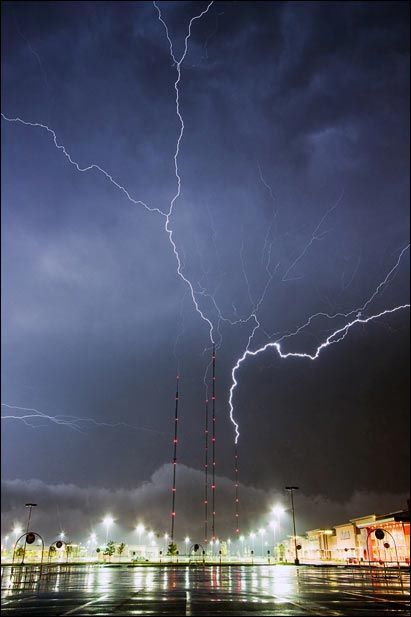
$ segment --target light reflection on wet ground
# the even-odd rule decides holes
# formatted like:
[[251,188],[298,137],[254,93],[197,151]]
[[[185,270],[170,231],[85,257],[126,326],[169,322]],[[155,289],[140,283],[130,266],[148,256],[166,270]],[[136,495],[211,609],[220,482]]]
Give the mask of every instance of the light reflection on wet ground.
[[53,567],[48,575],[42,577],[39,589],[29,584],[24,591],[5,590],[10,580],[10,568],[4,567],[2,575],[2,612],[6,615],[113,615],[216,615],[386,615],[409,615],[409,573],[403,571],[400,579],[397,570],[371,572],[367,569],[337,567],[249,566],[142,567],[107,567],[82,565],[67,568]]

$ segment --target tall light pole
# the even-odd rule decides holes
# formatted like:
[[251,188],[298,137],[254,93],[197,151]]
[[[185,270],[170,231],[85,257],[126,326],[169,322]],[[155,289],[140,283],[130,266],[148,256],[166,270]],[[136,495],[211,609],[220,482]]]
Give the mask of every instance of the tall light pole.
[[138,535],[138,541],[141,546],[141,537],[145,530],[145,528],[143,524],[139,523],[136,528],[136,531]]
[[108,535],[109,529],[114,522],[114,519],[109,515],[108,515],[104,518],[103,523],[105,525],[106,531],[106,546],[108,542]]
[[26,502],[25,507],[29,509],[27,525],[26,530],[26,534],[28,534],[31,517],[32,508],[37,506],[37,504],[33,503],[27,503]]
[[25,506],[29,510],[27,523],[26,530],[24,545],[22,560],[22,564],[24,564],[25,553],[27,541],[27,535],[29,531],[29,529],[31,517],[32,508],[37,506],[37,504],[33,503],[26,503]]
[[294,491],[299,489],[299,487],[295,486],[288,486],[284,488],[290,493],[290,494],[293,522],[294,539],[295,555],[295,559],[294,561],[295,565],[299,565],[299,561],[297,549],[297,539],[296,532],[295,515],[294,504],[293,493]]
[[264,552],[264,539],[265,529],[261,528],[260,530],[259,528],[259,532],[261,540],[261,555],[263,558]]

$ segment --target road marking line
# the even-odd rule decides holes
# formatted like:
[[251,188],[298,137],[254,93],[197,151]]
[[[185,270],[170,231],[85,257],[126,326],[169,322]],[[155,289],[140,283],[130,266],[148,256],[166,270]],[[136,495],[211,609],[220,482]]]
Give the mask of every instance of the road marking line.
[[[401,605],[405,604],[405,601],[407,601],[407,597],[396,597],[396,599],[392,599],[380,598],[375,595],[375,596],[368,595],[356,592],[344,591],[342,593],[357,597],[361,597],[369,599],[376,601],[388,603],[393,604],[397,604]],[[402,603],[401,600],[405,600]]]
[[25,596],[20,598],[16,597],[6,601],[2,602],[2,606],[8,605],[14,603],[20,603],[39,597],[36,595],[33,595],[29,596]]
[[108,597],[108,594],[104,594],[104,595],[100,597],[90,601],[80,606],[70,610],[69,611],[62,614],[62,617],[73,614],[90,605],[105,599]]

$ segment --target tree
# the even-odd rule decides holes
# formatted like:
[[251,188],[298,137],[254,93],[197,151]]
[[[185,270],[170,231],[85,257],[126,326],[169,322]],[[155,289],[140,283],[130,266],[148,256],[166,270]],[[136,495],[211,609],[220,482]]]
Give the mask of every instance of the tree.
[[109,557],[109,561],[110,561],[112,556],[115,552],[115,545],[114,541],[110,541],[108,542],[103,554]]
[[117,548],[117,552],[120,558],[124,551],[126,547],[125,542],[124,544],[123,542],[119,544]]
[[177,546],[178,545],[172,542],[171,542],[168,547],[167,554],[169,556],[176,556],[178,553]]
[[18,557],[22,557],[24,554],[24,548],[22,547],[18,547],[15,552],[15,556]]

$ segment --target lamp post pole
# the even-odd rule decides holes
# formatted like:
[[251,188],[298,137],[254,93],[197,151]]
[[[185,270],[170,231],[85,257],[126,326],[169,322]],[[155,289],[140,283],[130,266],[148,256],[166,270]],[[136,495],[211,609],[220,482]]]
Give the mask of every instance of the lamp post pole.
[[37,504],[33,503],[27,503],[26,502],[25,507],[29,509],[28,518],[27,522],[25,538],[24,545],[22,560],[22,566],[24,563],[25,555],[27,540],[27,535],[29,531],[29,529],[31,517],[32,508],[37,506]]
[[294,543],[295,553],[295,557],[294,561],[295,565],[299,565],[299,561],[297,547],[296,525],[295,520],[295,513],[294,504],[293,493],[294,491],[299,489],[299,487],[295,486],[288,486],[284,488],[290,493],[290,495],[293,521]]

